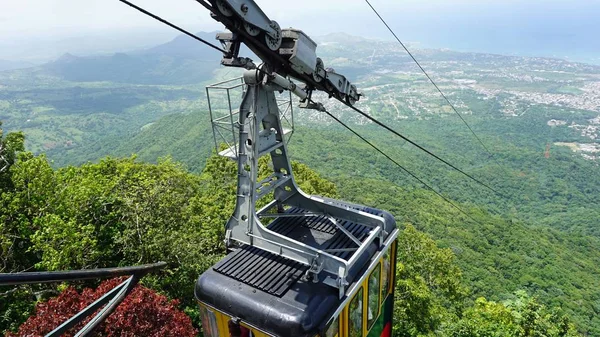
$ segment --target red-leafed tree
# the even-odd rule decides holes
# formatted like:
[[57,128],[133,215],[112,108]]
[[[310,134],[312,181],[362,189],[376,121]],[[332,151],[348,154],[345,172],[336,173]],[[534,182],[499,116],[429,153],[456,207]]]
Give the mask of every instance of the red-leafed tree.
[[[164,296],[160,295],[145,287],[137,285],[133,290],[111,315],[94,330],[91,336],[143,336],[154,337],[163,336],[192,337],[198,334],[189,317],[177,309],[178,301],[174,300],[170,301]],[[122,282],[124,278],[117,278],[102,282],[96,289],[85,288],[81,293],[71,287],[67,288],[60,295],[45,302],[38,304],[34,315],[21,325],[17,333],[9,333],[6,337],[27,336],[34,337],[43,336]],[[88,319],[69,331],[65,336],[72,336],[92,318]]]

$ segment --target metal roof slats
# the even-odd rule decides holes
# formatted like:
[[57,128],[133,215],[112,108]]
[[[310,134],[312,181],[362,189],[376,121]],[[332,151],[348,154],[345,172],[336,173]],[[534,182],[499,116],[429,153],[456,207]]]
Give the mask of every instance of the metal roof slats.
[[287,264],[285,269],[280,272],[286,276],[281,278],[280,278],[271,284],[270,287],[276,293],[286,290],[301,277],[304,272],[309,268],[297,262],[288,260],[289,263]]
[[244,246],[232,254],[231,258],[221,265],[214,268],[215,271],[251,286],[277,296],[282,296],[302,275],[309,268],[297,262],[296,262],[259,249],[254,247]]
[[273,270],[270,277],[263,281],[263,284],[264,288],[269,290],[269,292],[274,292],[276,289],[272,286],[275,284],[279,283],[279,281],[288,279],[287,278],[287,274],[283,271],[289,269],[288,261],[280,261],[279,265]]
[[[246,250],[239,250],[234,253],[235,258],[230,259],[226,260],[223,264],[217,267],[217,268],[222,270],[225,272],[227,272],[232,269],[235,269],[240,262],[241,261],[243,261],[245,257],[250,255],[251,253],[250,251]],[[239,254],[243,255],[238,257],[238,253]]]
[[266,251],[261,251],[256,254],[256,258],[250,263],[246,266],[244,273],[239,274],[240,279],[252,284],[254,283],[253,280],[258,276],[262,275],[267,269],[266,263],[270,263],[268,257],[272,254]]
[[271,277],[277,276],[273,270],[280,264],[276,256],[272,254],[269,254],[263,257],[263,263],[261,263],[260,268],[253,266],[254,272],[249,277],[248,282],[251,283],[256,284],[259,289],[263,288],[262,286],[265,282],[267,280]]

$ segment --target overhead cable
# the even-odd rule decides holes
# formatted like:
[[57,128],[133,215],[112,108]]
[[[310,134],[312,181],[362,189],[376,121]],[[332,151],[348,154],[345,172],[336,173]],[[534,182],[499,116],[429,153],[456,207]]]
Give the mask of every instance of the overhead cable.
[[434,193],[446,202],[466,216],[475,222],[481,225],[481,223],[475,219],[465,211],[434,189],[432,187],[392,158],[387,154],[381,150],[374,144],[365,138],[346,124],[325,109],[321,110],[330,117],[340,124],[345,128],[351,132],[375,150],[389,160],[402,170],[408,174]]
[[359,109],[341,99],[337,99],[341,102],[352,109],[371,121],[387,130],[421,150],[438,160],[472,180],[499,195],[502,194],[493,188],[459,168],[418,144],[413,141],[380,121]]
[[213,12],[213,7],[208,3],[207,3],[203,0],[196,0],[196,2],[197,2],[210,11]]

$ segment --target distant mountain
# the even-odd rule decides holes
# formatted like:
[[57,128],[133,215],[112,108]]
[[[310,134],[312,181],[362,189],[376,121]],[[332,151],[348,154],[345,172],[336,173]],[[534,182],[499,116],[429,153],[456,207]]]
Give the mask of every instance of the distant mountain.
[[[220,60],[221,56],[218,52],[197,41],[186,35],[180,35],[168,42],[139,52],[140,56],[146,56],[150,55],[159,56],[167,56],[176,58],[189,59],[214,60]],[[198,32],[195,35],[207,41],[218,45],[218,41],[215,38],[217,31],[213,32]]]
[[[100,81],[106,81],[122,83],[143,84],[173,84],[177,85],[199,83],[211,78],[214,70],[220,62],[221,54],[185,35],[181,35],[169,42],[144,50],[128,53],[118,53],[108,56],[93,56],[81,57],[70,54],[65,54],[53,62],[43,65],[42,69],[50,75],[56,76],[66,80],[79,82]],[[198,33],[197,35],[208,40],[214,40],[215,33]]]
[[0,59],[9,60],[27,61],[37,65],[52,61],[56,59],[67,52],[76,55],[109,55],[116,52],[129,52],[149,48],[171,40],[179,33],[159,25],[152,27],[144,27],[136,28],[130,27],[126,29],[120,28],[86,29],[72,29],[68,31],[57,29],[50,29],[44,33],[23,32],[23,34],[4,34],[0,40]]
[[364,37],[357,36],[348,34],[343,32],[335,32],[337,33],[332,33],[320,36],[311,37],[315,42],[320,43],[329,43],[334,42],[344,44],[351,44],[361,42],[373,42],[373,39],[368,39]]
[[21,61],[1,60],[0,61],[0,71],[11,70],[12,70],[31,67],[35,66],[35,64],[29,62]]

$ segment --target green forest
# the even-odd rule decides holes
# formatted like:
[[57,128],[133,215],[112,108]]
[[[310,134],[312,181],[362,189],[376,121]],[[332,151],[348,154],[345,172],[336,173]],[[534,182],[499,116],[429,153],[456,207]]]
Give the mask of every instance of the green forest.
[[[45,156],[25,152],[23,133],[3,134],[1,145],[6,166],[1,175],[0,242],[2,246],[2,272],[16,272],[36,270],[58,270],[130,265],[160,261],[168,262],[168,268],[143,280],[144,285],[181,302],[181,309],[198,324],[198,310],[193,299],[193,280],[225,254],[222,242],[224,224],[234,206],[236,165],[228,159],[211,155],[201,173],[191,173],[183,166],[166,157],[155,164],[142,163],[134,158],[104,158],[99,162],[53,169]],[[337,197],[346,195],[359,202],[376,204],[391,210],[398,218],[403,230],[399,240],[394,326],[394,336],[577,336],[581,332],[596,333],[586,328],[599,324],[592,318],[587,320],[579,314],[577,306],[564,305],[574,298],[591,296],[584,290],[599,279],[589,272],[600,258],[584,249],[596,241],[577,241],[551,229],[536,233],[537,242],[531,242],[532,230],[516,222],[510,222],[463,204],[485,227],[475,224],[436,198],[432,193],[419,189],[407,190],[371,179],[357,180],[338,188],[305,165],[295,162],[293,166],[301,188],[308,193]],[[33,312],[35,304],[58,294],[62,288],[58,286],[34,286],[2,290],[0,329],[14,332]],[[562,294],[542,293],[564,283],[579,283],[579,288],[563,289]],[[567,259],[580,261],[572,272],[564,273]],[[538,267],[547,270],[545,278],[536,277]],[[365,183],[373,187],[368,194],[362,187]],[[438,243],[422,230],[441,238]],[[561,247],[576,255],[566,256]],[[529,259],[535,263],[526,265],[522,259]],[[575,278],[565,282],[564,277]],[[507,244],[512,252],[507,254]]]

